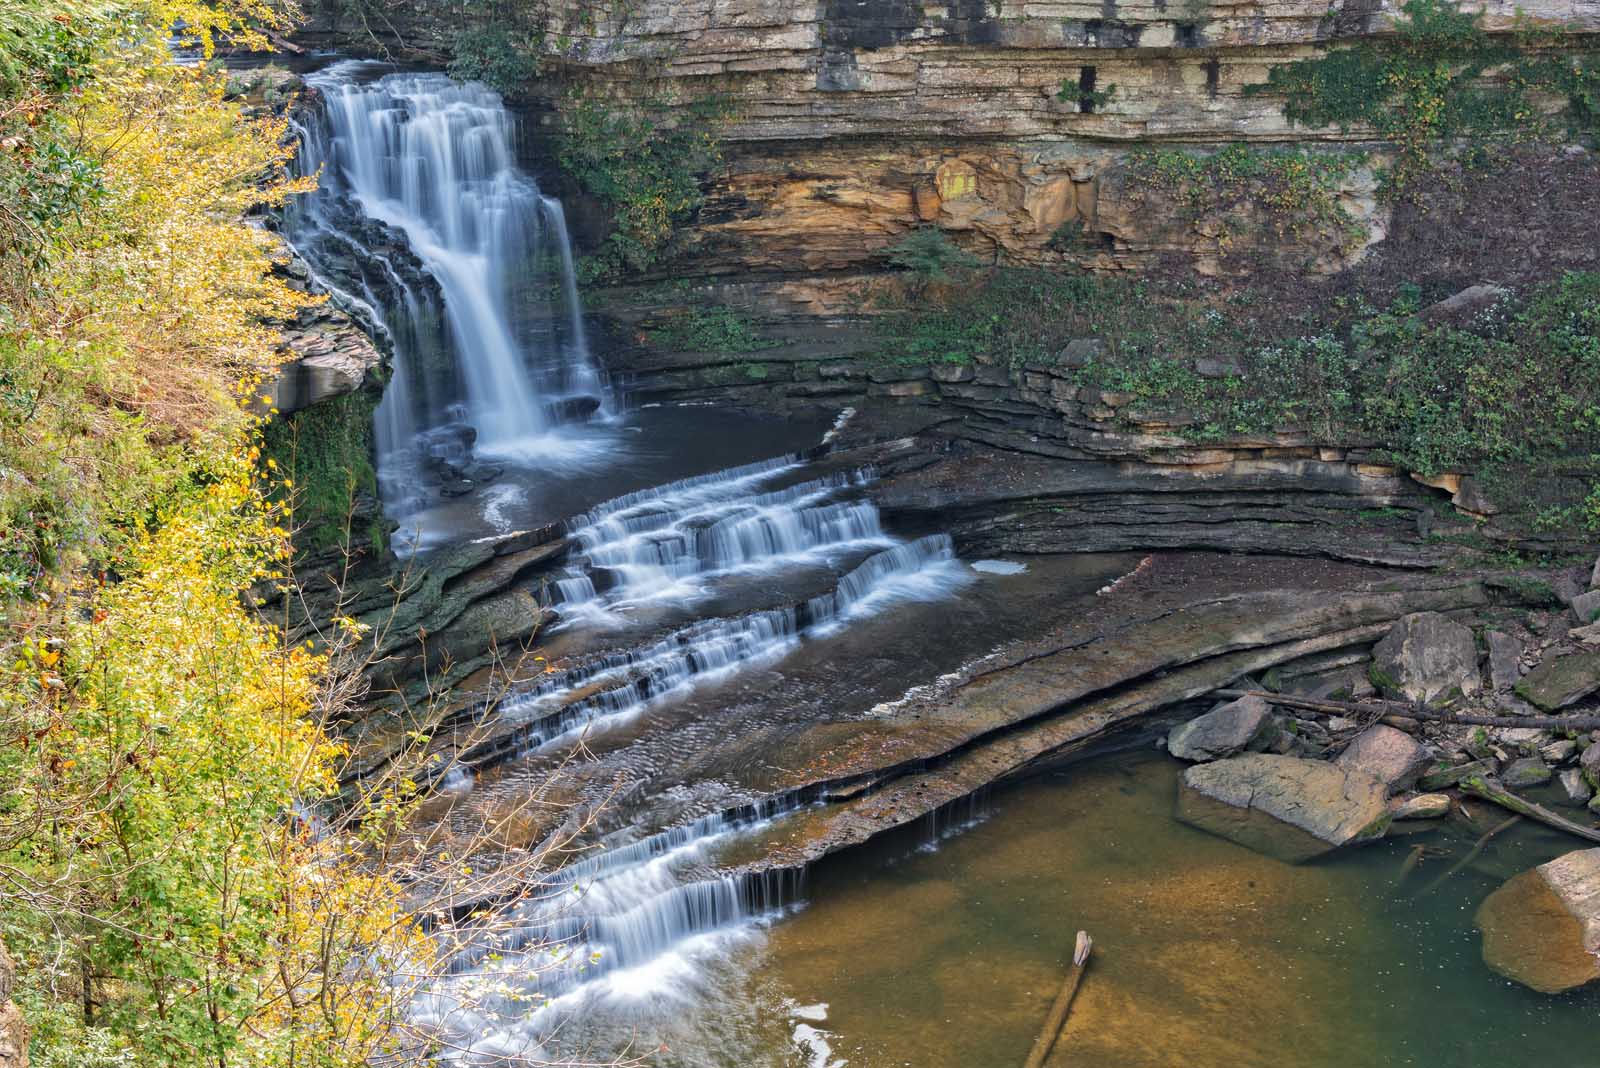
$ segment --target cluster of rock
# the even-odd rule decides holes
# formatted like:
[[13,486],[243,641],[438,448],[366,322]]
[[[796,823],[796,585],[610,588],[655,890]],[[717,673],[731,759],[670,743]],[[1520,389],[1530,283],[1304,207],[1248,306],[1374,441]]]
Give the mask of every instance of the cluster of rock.
[[[1303,700],[1381,695],[1391,703],[1372,706],[1374,722],[1364,726],[1345,716],[1290,715],[1255,693],[1225,702],[1171,730],[1165,742],[1171,755],[1194,763],[1182,775],[1176,814],[1182,821],[1287,861],[1300,862],[1382,837],[1393,820],[1443,817],[1451,811],[1456,787],[1555,791],[1556,800],[1600,819],[1600,731],[1538,726],[1478,727],[1438,721],[1431,713],[1444,709],[1507,717],[1579,708],[1600,695],[1600,635],[1592,624],[1572,628],[1570,616],[1547,620],[1543,639],[1514,636],[1508,623],[1484,632],[1485,664],[1472,629],[1442,613],[1424,612],[1403,617],[1372,647],[1369,664],[1325,662],[1321,671],[1276,679]],[[1538,990],[1559,991],[1600,977],[1600,848],[1575,852],[1517,877],[1485,902],[1478,916],[1489,966]],[[1567,597],[1582,622],[1582,592]],[[1408,701],[1416,715],[1395,714]]]

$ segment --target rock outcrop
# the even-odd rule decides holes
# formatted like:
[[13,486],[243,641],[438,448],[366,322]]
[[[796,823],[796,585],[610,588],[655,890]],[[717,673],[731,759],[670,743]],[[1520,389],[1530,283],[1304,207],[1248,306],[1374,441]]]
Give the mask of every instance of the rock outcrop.
[[1572,852],[1512,878],[1487,898],[1478,909],[1475,922],[1483,934],[1483,958],[1491,969],[1542,993],[1558,993],[1600,979],[1600,848]]
[[1179,820],[1278,858],[1297,863],[1313,859],[1340,847],[1381,838],[1391,820],[1385,784],[1370,775],[1325,762],[1268,754],[1250,754],[1188,768],[1181,781],[1177,809]]
[[[1214,147],[1234,141],[1373,147],[1374,130],[1294,127],[1274,96],[1249,93],[1274,66],[1310,56],[1312,48],[1393,31],[1395,7],[1288,0],[1250,9],[1203,4],[1054,2],[1006,4],[839,0],[651,0],[610,7],[556,0],[495,11],[500,23],[546,42],[545,77],[528,89],[553,108],[572,83],[608,99],[684,100],[718,96],[734,104],[720,132],[729,152],[690,241],[698,272],[816,274],[875,268],[889,245],[916,226],[934,223],[989,259],[1034,264],[1080,263],[1125,270],[1174,253],[1208,272],[1221,272],[1227,256],[1248,249],[1312,270],[1334,269],[1386,233],[1389,211],[1375,194],[1382,153],[1338,179],[1335,196],[1349,227],[1273,225],[1249,198],[1216,217],[1193,218],[1176,191],[1150,190],[1131,161],[1140,145]],[[383,18],[352,19],[346,6],[324,0],[307,36],[371,49],[377,33],[387,47],[436,57],[450,52],[468,14],[445,2],[379,3]],[[1591,4],[1492,1],[1485,6],[1485,28],[1507,34],[1524,15],[1545,30],[1576,35],[1600,31],[1600,15]]]

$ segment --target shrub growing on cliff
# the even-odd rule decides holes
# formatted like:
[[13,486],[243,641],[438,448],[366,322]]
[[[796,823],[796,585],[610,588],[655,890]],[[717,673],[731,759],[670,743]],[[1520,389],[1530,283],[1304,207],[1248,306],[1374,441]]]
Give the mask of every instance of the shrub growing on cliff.
[[584,189],[600,198],[614,214],[615,228],[607,240],[606,257],[613,269],[643,271],[663,255],[676,227],[691,217],[703,202],[700,177],[721,163],[722,153],[712,124],[728,110],[722,101],[710,100],[673,108],[664,101],[622,104],[575,92],[563,106],[559,161]]
[[936,226],[924,226],[913,230],[887,250],[886,260],[892,266],[912,271],[927,280],[947,280],[958,269],[978,266],[978,259],[955,244],[943,230]]
[[448,72],[454,78],[466,81],[479,80],[502,94],[515,92],[525,83],[537,77],[540,68],[539,55],[542,48],[542,38],[536,34],[526,39],[519,38],[506,28],[498,25],[485,25],[462,29],[454,38]]

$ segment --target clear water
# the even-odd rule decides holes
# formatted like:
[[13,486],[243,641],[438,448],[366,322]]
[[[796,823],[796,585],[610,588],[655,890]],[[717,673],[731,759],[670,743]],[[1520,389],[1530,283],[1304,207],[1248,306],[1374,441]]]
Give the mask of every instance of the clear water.
[[[954,837],[905,834],[824,862],[808,875],[805,907],[728,943],[691,985],[613,1001],[611,1009],[646,1041],[668,1046],[658,1063],[698,1068],[849,1064],[853,1068],[969,1068],[1021,1064],[1054,997],[1080,927],[1095,936],[1095,957],[1050,1065],[1104,1068],[1399,1068],[1419,1065],[1476,1068],[1598,1064],[1599,989],[1546,998],[1499,978],[1482,964],[1471,918],[1478,902],[1510,874],[1576,846],[1542,829],[1521,827],[1494,840],[1481,862],[1425,896],[1416,893],[1454,863],[1451,857],[1430,860],[1403,884],[1396,882],[1410,846],[1424,840],[1463,853],[1480,830],[1442,825],[1431,836],[1387,841],[1323,863],[1291,867],[1180,824],[1171,818],[1179,765],[1163,756],[1140,753],[1101,758],[995,796],[984,819]],[[1500,813],[1468,804],[1485,824],[1499,822]]]

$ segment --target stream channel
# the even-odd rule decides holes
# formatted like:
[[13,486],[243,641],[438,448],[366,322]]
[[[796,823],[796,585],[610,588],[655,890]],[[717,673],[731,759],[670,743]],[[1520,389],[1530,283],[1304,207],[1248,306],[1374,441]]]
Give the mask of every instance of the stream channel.
[[[1508,1066],[1576,1063],[1573,1051],[1592,1051],[1597,992],[1543,998],[1492,975],[1480,962],[1471,911],[1496,882],[1570,845],[1526,825],[1498,838],[1480,865],[1419,896],[1439,862],[1397,889],[1406,839],[1292,867],[1178,824],[1171,815],[1179,768],[1150,745],[1155,735],[945,809],[917,825],[795,871],[753,877],[717,868],[717,851],[816,799],[782,792],[786,737],[822,719],[848,728],[909,691],[1096,603],[1097,591],[1138,566],[1140,554],[1086,554],[965,562],[943,532],[895,530],[872,501],[873,467],[812,458],[829,426],[705,408],[631,410],[590,345],[562,206],[516,165],[515,122],[495,93],[434,75],[342,60],[308,76],[321,101],[301,116],[302,170],[322,173],[322,188],[290,209],[284,231],[322,282],[392,344],[394,368],[375,422],[381,489],[406,554],[566,519],[572,545],[559,571],[532,592],[558,616],[539,651],[560,668],[517,685],[490,714],[485,761],[445,782],[425,816],[443,833],[522,819],[528,841],[552,830],[542,807],[601,806],[599,841],[503,916],[505,933],[418,999],[414,1015],[449,1038],[449,1059],[466,1064],[532,1064],[629,1054],[663,1065],[964,1068],[1020,1064],[1053,996],[1079,927],[1095,934],[1096,959],[1052,1064],[1112,1066]],[[1450,824],[1430,834],[1471,836]]]

